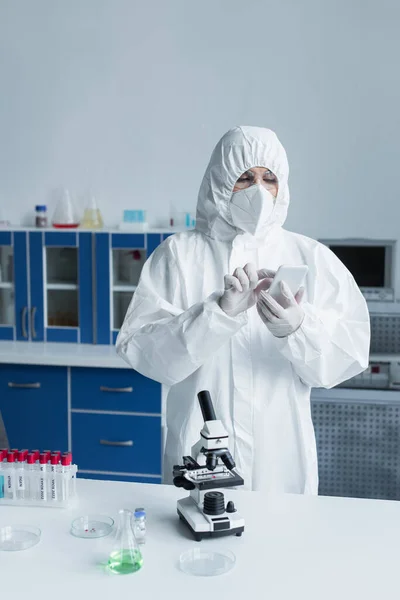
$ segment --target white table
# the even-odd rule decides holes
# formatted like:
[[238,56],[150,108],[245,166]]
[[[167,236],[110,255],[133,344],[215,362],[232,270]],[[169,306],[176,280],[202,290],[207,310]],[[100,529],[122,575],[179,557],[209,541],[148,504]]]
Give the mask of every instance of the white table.
[[[231,537],[202,541],[203,546],[222,547],[234,550],[237,560],[234,570],[222,576],[209,578],[190,577],[177,569],[177,561],[181,552],[199,544],[191,540],[176,514],[176,499],[182,496],[182,491],[168,486],[78,480],[79,506],[69,510],[55,509],[0,507],[0,525],[27,523],[42,528],[41,544],[22,552],[0,552],[0,596],[6,598],[41,600],[51,598],[55,600],[108,600],[118,598],[141,600],[174,599],[202,600],[207,596],[224,599],[305,600],[398,598],[400,553],[400,503],[389,502],[292,496],[263,497],[260,493],[233,491],[236,503],[246,518],[246,530],[242,538]],[[138,573],[124,576],[108,575],[97,564],[106,557],[107,538],[96,540],[77,539],[69,534],[69,527],[73,518],[90,512],[115,516],[120,508],[132,508],[143,505],[148,513],[148,535],[144,553],[144,567]]]

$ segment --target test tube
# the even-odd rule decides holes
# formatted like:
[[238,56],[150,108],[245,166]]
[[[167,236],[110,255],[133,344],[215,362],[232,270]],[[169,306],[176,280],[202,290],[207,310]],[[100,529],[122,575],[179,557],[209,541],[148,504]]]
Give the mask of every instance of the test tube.
[[39,467],[36,463],[36,451],[28,453],[26,461],[26,471],[27,469],[26,477],[26,481],[27,491],[26,496],[31,500],[36,500],[38,495],[37,493],[38,489],[38,484],[37,477],[35,477],[35,473],[37,473]]
[[3,461],[7,452],[1,449],[0,450],[0,498],[4,498],[4,474]]
[[64,453],[61,458],[61,471],[62,475],[61,490],[61,501],[67,501],[71,495],[70,484],[70,475],[72,460],[72,453]]
[[16,495],[18,499],[24,499],[26,496],[26,481],[25,477],[26,463],[26,458],[29,450],[21,450],[18,454],[18,461],[15,466],[16,474]]
[[50,470],[51,472],[51,488],[50,492],[51,492],[50,496],[52,501],[57,501],[58,497],[57,492],[58,492],[57,487],[57,479],[56,474],[58,470],[58,466],[60,463],[60,456],[61,452],[59,453],[58,452],[51,454],[50,462],[51,464]]
[[6,462],[4,466],[6,471],[6,476],[5,497],[8,499],[14,500],[15,496],[15,452],[9,451],[6,458]]
[[47,479],[46,475],[47,471],[47,466],[49,459],[49,454],[46,452],[42,452],[39,457],[39,469],[41,475],[39,481],[39,500],[43,501],[47,501]]

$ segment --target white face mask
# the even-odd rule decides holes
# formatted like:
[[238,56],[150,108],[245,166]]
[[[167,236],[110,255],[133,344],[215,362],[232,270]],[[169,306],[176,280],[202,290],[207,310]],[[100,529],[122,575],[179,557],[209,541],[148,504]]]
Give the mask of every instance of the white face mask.
[[233,193],[230,204],[230,210],[233,222],[236,227],[255,236],[261,230],[267,225],[275,204],[275,198],[264,186],[257,184],[245,189]]

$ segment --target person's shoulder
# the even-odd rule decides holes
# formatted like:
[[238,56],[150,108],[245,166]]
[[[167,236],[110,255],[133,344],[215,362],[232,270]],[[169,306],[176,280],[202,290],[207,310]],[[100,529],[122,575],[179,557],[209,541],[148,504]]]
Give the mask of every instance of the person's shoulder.
[[285,230],[285,242],[290,244],[289,240],[301,251],[306,258],[308,264],[314,263],[317,269],[322,270],[327,267],[343,274],[349,274],[347,269],[336,255],[325,244],[307,236]]
[[291,242],[292,244],[305,249],[309,249],[311,250],[318,249],[323,246],[320,242],[314,239],[304,235],[286,230],[282,229],[283,235],[286,242]]
[[163,255],[169,255],[174,257],[177,259],[182,258],[188,246],[194,242],[196,238],[201,234],[195,230],[191,230],[168,234],[154,252],[155,256],[159,257]]

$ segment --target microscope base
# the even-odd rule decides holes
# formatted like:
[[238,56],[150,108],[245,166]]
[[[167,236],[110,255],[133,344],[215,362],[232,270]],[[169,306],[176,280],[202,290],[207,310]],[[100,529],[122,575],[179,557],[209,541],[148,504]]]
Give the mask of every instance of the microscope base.
[[203,539],[214,537],[221,537],[231,535],[241,536],[244,531],[244,520],[237,512],[231,514],[225,513],[216,517],[204,514],[195,503],[190,496],[178,501],[178,506],[177,511],[180,519],[188,527],[196,541],[200,541]]

